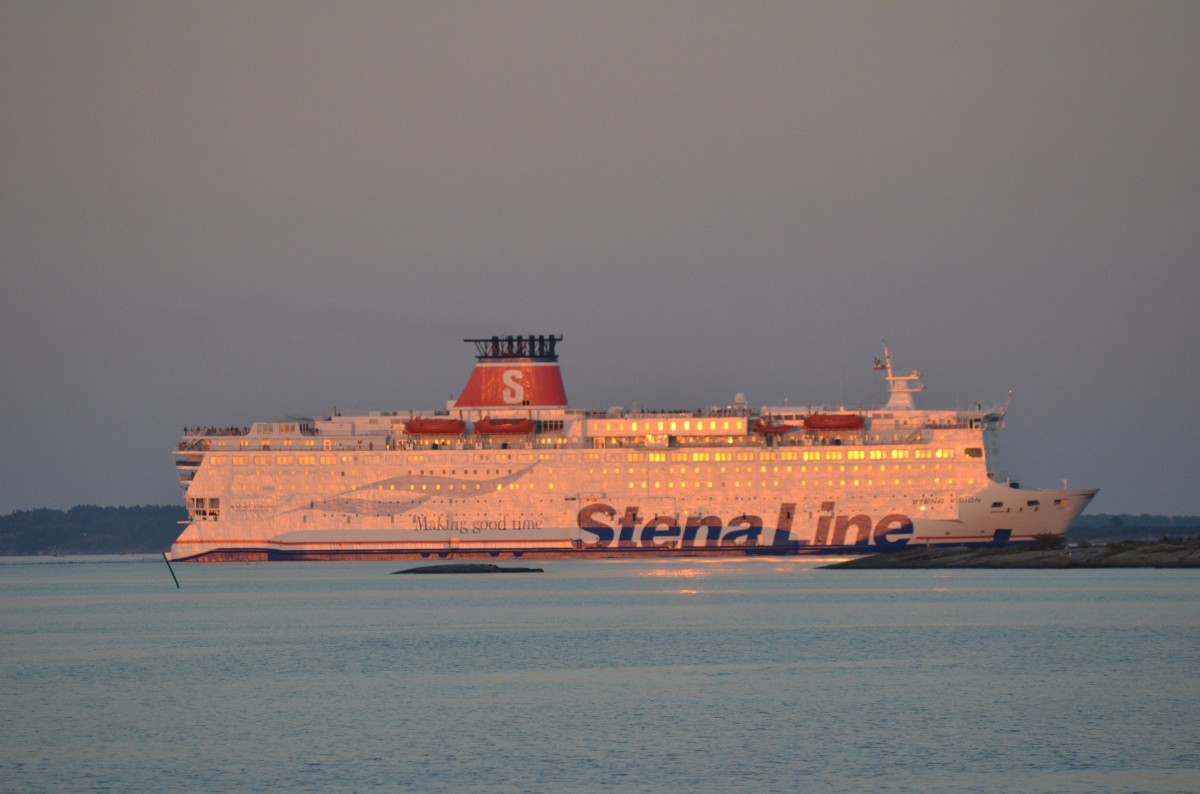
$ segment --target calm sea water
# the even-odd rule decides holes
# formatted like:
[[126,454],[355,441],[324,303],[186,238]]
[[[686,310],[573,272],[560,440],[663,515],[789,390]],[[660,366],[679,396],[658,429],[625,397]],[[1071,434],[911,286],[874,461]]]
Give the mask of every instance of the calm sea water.
[[651,561],[541,561],[543,574],[474,576],[390,576],[406,563],[177,564],[178,590],[161,558],[0,559],[0,791],[346,790],[461,791],[722,791],[1055,792],[1200,791],[1200,571],[962,571],[958,572],[825,571],[803,560]]

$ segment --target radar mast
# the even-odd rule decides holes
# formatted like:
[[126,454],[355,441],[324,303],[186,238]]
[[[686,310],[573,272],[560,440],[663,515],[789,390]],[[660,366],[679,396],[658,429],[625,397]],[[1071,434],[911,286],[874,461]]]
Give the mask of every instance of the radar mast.
[[920,372],[914,369],[909,375],[894,375],[893,370],[893,363],[888,346],[884,344],[884,349],[886,368],[886,378],[889,397],[884,409],[901,410],[911,410],[915,408],[913,395],[922,391],[925,387],[920,381]]

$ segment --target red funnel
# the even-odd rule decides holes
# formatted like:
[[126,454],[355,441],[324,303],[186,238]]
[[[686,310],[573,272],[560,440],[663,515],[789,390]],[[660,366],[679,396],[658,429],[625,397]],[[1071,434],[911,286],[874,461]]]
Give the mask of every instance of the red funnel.
[[467,384],[456,403],[456,408],[555,407],[566,407],[567,400],[554,346],[563,337],[547,336],[510,337],[463,340],[476,343],[478,353],[476,366]]

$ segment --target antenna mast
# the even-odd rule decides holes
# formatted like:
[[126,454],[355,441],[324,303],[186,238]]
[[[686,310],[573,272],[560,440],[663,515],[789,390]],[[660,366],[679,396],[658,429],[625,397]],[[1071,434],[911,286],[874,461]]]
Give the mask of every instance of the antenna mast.
[[888,409],[901,410],[910,410],[916,407],[912,396],[924,390],[924,386],[920,381],[920,372],[914,369],[909,375],[894,375],[893,370],[893,364],[889,349],[885,342],[884,349],[886,368],[886,376],[889,399],[884,407]]

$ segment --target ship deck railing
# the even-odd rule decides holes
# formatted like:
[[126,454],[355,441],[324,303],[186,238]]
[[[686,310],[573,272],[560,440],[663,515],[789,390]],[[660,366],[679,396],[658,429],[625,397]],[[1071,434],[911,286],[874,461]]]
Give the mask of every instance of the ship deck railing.
[[711,407],[710,408],[681,410],[655,409],[634,409],[630,410],[620,409],[592,409],[572,410],[567,413],[590,419],[616,418],[627,419],[634,419],[645,417],[677,418],[681,419],[692,418],[716,418],[745,417],[752,414],[748,407]]
[[201,427],[189,428],[185,427],[183,430],[183,436],[188,438],[203,437],[232,436],[245,436],[250,434],[250,427]]
[[177,446],[176,453],[202,452],[210,450],[340,452],[411,450],[494,450],[515,449],[538,450],[649,449],[682,449],[706,446],[749,448],[796,448],[842,446],[893,446],[917,443],[930,438],[925,431],[981,428],[968,422],[939,422],[887,425],[871,428],[872,432],[848,433],[844,431],[808,430],[799,425],[784,435],[748,433],[729,435],[688,435],[654,434],[654,440],[647,440],[646,436],[582,436],[552,432],[540,432],[525,436],[482,436],[472,435],[437,437],[415,437],[387,433],[363,435],[330,436],[315,432],[298,432],[297,436],[323,438],[324,443],[317,447],[295,448],[286,444],[286,437],[255,438],[253,450],[247,449],[245,441],[234,441],[250,434],[248,428],[213,428],[211,433],[185,435]]
[[[389,451],[501,450],[598,450],[611,449],[634,450],[683,449],[718,446],[731,448],[758,449],[805,448],[839,446],[893,446],[903,443],[913,443],[919,435],[919,431],[912,440],[898,441],[874,441],[862,436],[821,437],[811,433],[794,439],[776,440],[757,435],[705,437],[680,437],[664,443],[647,443],[644,438],[596,437],[581,439],[570,439],[561,443],[537,443],[541,436],[523,439],[476,441],[466,437],[455,440],[436,441],[432,440],[414,441],[406,438],[388,443],[384,448]],[[332,444],[332,451],[363,451],[356,443],[336,444]]]

